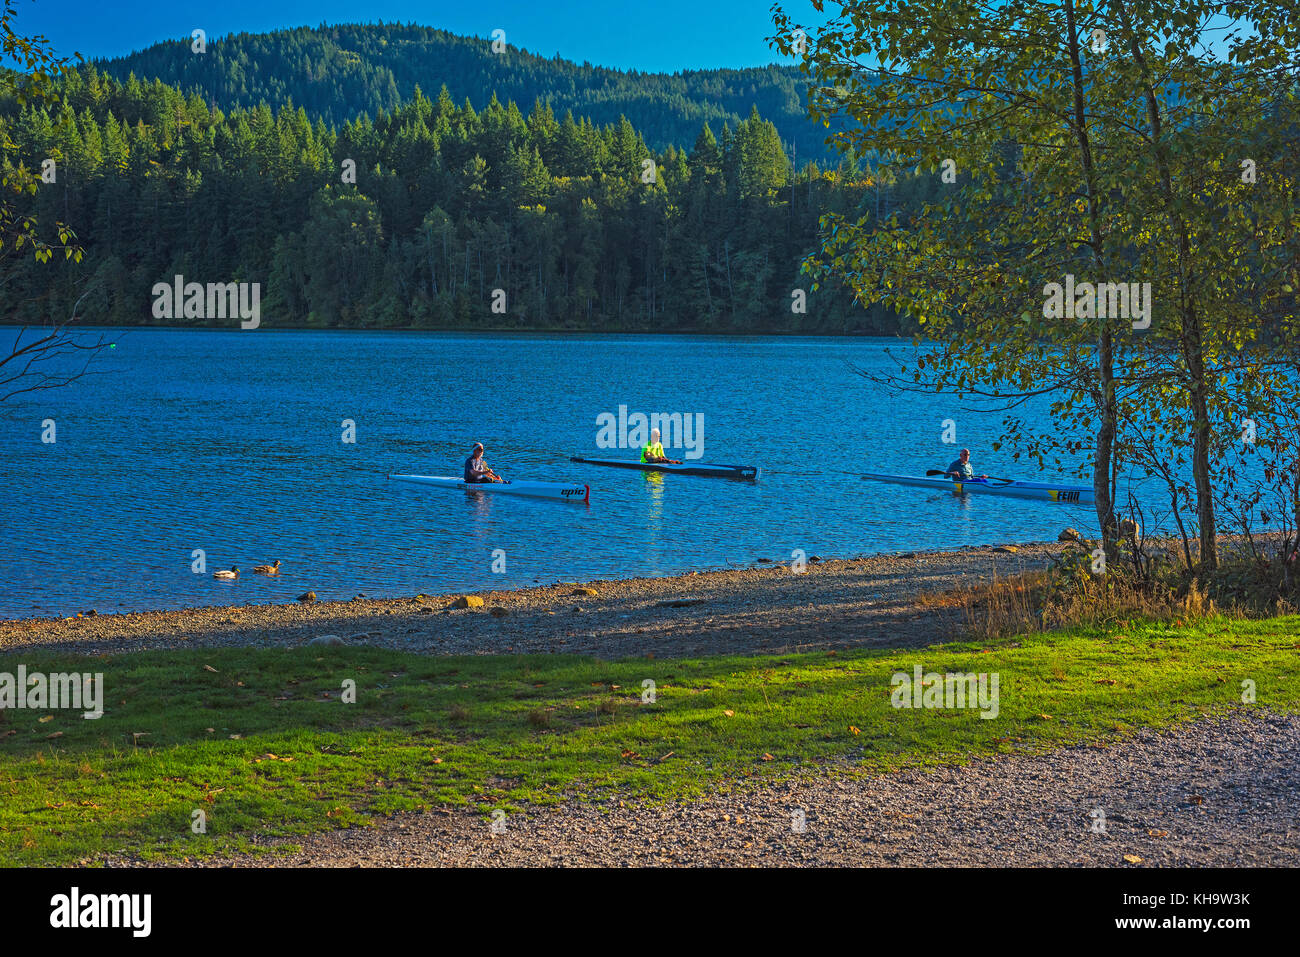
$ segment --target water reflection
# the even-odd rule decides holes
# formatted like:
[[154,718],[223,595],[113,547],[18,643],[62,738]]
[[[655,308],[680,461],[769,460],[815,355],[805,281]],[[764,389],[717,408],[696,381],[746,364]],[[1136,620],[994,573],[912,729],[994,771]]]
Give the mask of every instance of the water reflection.
[[664,522],[665,486],[663,474],[659,473],[647,472],[642,474],[647,492],[647,504],[646,523],[648,527],[658,533],[663,530]]
[[468,512],[475,520],[475,527],[480,529],[491,516],[495,500],[493,494],[473,489],[466,489],[464,495],[469,507]]

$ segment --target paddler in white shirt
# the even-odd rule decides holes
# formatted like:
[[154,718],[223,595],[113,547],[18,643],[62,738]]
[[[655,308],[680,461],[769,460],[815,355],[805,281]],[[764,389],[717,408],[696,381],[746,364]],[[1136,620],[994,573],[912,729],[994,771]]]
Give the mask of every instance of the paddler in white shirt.
[[476,443],[473,448],[470,457],[465,460],[463,472],[463,480],[467,483],[496,483],[503,482],[502,478],[489,467],[483,458],[484,446],[480,443]]

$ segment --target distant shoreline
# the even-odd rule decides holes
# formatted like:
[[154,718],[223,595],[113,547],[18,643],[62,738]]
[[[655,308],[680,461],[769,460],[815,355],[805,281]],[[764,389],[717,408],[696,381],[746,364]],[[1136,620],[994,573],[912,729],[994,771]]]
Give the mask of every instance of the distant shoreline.
[[[911,336],[903,333],[875,332],[820,332],[758,331],[670,330],[649,328],[619,329],[525,328],[502,326],[432,327],[373,327],[264,324],[255,329],[245,330],[229,324],[207,324],[182,325],[163,323],[144,323],[125,325],[70,323],[65,325],[68,331],[113,330],[227,331],[238,333],[273,331],[295,332],[440,333],[450,333],[470,335],[486,333],[496,334],[566,336],[665,336],[739,338],[895,339],[911,343]],[[60,324],[53,322],[40,324],[0,318],[0,328],[44,328]]]

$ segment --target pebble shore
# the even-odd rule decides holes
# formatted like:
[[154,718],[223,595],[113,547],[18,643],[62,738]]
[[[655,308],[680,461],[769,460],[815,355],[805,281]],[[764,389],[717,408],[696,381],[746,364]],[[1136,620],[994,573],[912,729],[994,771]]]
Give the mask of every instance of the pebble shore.
[[863,557],[849,560],[810,561],[800,574],[785,564],[755,562],[752,567],[665,577],[586,582],[476,593],[480,607],[454,608],[461,595],[234,606],[68,618],[41,618],[0,622],[0,653],[37,649],[94,654],[163,649],[233,646],[296,647],[332,634],[347,644],[367,644],[428,654],[575,653],[612,659],[653,654],[658,657],[769,653],[861,647],[919,647],[958,636],[964,624],[958,611],[919,602],[920,593],[1043,567],[1066,546],[1053,543]]

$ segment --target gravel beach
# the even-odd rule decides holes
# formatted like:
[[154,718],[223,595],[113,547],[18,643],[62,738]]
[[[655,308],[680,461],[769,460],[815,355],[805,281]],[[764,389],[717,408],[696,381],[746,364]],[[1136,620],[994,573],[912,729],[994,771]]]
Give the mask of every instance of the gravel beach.
[[753,567],[666,577],[587,582],[478,593],[482,607],[452,609],[456,596],[250,605],[68,618],[42,618],[0,622],[0,653],[36,649],[98,654],[155,649],[226,646],[297,646],[324,635],[336,635],[345,641],[431,654],[574,653],[613,659],[647,655],[670,657],[872,647],[917,647],[957,637],[963,628],[960,611],[919,602],[922,593],[1043,567],[1066,546],[1054,543],[873,556],[849,560],[811,561],[799,575],[785,564],[755,562]]

